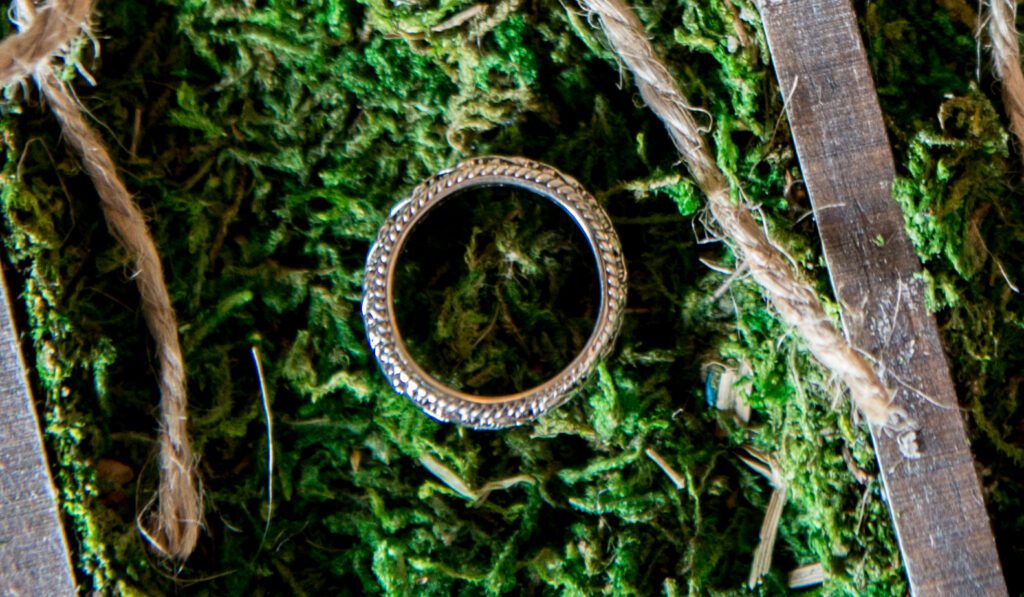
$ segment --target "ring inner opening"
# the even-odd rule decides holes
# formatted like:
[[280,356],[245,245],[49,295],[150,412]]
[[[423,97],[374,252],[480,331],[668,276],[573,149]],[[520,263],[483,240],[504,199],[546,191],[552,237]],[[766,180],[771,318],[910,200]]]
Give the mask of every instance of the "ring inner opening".
[[593,254],[584,234],[570,216],[551,200],[524,189],[506,186],[469,188],[458,191],[428,212],[411,232],[397,260],[393,287],[395,315],[399,331],[413,359],[431,376],[455,390],[481,396],[501,396],[528,390],[553,378],[579,354],[594,329],[600,302],[599,282]]

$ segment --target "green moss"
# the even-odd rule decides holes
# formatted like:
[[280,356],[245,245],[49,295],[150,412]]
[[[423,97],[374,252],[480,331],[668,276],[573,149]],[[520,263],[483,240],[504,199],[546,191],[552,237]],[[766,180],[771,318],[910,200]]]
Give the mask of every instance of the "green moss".
[[[5,143],[0,202],[38,397],[82,588],[107,593],[401,593],[734,594],[742,592],[770,488],[735,457],[739,446],[750,443],[778,459],[790,486],[773,569],[759,593],[781,593],[787,568],[821,561],[828,574],[823,594],[888,594],[906,587],[878,480],[859,486],[842,453],[870,474],[875,462],[864,430],[853,426],[839,389],[772,314],[752,281],[711,272],[699,260],[736,268],[735,257],[701,231],[702,196],[680,167],[660,123],[643,108],[602,41],[573,6],[508,0],[478,9],[469,1],[170,2],[158,4],[101,2],[102,58],[78,54],[99,83],[93,90],[76,81],[81,98],[103,130],[158,239],[180,322],[189,371],[191,422],[207,501],[206,536],[185,569],[173,570],[147,551],[134,526],[156,487],[152,442],[157,398],[149,345],[125,257],[107,234],[92,188],[35,98],[17,94],[0,108]],[[608,208],[622,238],[631,280],[626,323],[615,352],[575,400],[526,428],[484,434],[435,423],[388,388],[366,347],[359,311],[363,258],[390,206],[428,175],[465,157],[487,153],[518,154],[549,162],[580,180]],[[861,21],[901,173],[895,192],[920,255],[974,432],[1007,571],[1021,560],[1019,490],[1024,456],[1017,394],[1021,331],[1019,298],[1011,288],[1021,276],[1017,165],[989,82],[976,85],[972,30],[936,4],[916,1],[868,3]],[[485,392],[530,386],[564,364],[587,335],[594,301],[581,270],[587,253],[556,209],[476,198],[453,202],[451,217],[425,222],[419,248],[404,256],[403,327],[428,366],[446,380]],[[753,2],[684,3],[673,0],[637,5],[652,37],[695,105],[707,108],[719,164],[761,209],[766,227],[816,283],[832,314],[829,288],[798,168]],[[714,362],[740,371],[755,413],[749,427],[706,407],[702,366]],[[274,421],[275,470],[266,470],[267,433],[250,349],[262,353]],[[129,465],[137,478],[122,487],[97,473],[101,457]],[[644,452],[654,448],[688,483],[681,492]],[[461,481],[445,480],[422,464],[427,456]],[[266,506],[268,475],[276,488],[273,508]],[[451,27],[464,9],[471,19]]]

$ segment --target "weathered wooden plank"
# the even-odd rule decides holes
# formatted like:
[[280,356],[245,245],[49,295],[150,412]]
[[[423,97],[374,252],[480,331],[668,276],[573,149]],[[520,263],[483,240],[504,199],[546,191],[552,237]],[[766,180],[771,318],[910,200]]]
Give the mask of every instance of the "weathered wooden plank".
[[12,314],[6,282],[0,272],[0,398],[0,595],[74,595],[75,589],[68,552],[55,501],[55,491],[49,472],[40,430],[26,376],[26,371],[12,320]]
[[875,89],[850,0],[761,0],[762,17],[780,87],[787,100],[787,110],[804,177],[812,201],[834,290],[841,304],[844,329],[850,341],[877,360],[887,385],[898,390],[896,401],[920,427],[917,436],[918,458],[906,446],[901,450],[898,434],[871,428],[877,455],[911,589],[915,595],[1005,595],[1007,591],[952,381],[935,322],[924,306],[920,265],[906,234],[901,210],[891,196],[894,163]]

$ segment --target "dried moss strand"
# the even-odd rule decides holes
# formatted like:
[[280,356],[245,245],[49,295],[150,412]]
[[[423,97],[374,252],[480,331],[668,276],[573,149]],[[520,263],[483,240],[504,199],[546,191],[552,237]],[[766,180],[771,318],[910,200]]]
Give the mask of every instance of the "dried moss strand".
[[630,7],[620,0],[580,0],[581,6],[598,16],[611,45],[635,77],[641,96],[664,123],[683,160],[707,197],[711,212],[731,246],[750,268],[754,279],[763,288],[784,321],[796,329],[818,361],[843,380],[850,390],[853,401],[872,423],[889,424],[893,411],[886,389],[870,364],[853,348],[830,322],[814,290],[793,271],[782,252],[774,245],[751,215],[745,201],[734,203],[730,196],[727,178],[718,167],[684,96],[667,69],[657,56],[640,22]]
[[989,9],[988,27],[992,42],[993,60],[996,74],[1002,83],[1002,93],[1006,110],[1010,119],[1010,127],[1018,141],[1018,150],[1024,153],[1024,75],[1020,65],[1019,37],[1016,27],[1016,0],[990,0]]

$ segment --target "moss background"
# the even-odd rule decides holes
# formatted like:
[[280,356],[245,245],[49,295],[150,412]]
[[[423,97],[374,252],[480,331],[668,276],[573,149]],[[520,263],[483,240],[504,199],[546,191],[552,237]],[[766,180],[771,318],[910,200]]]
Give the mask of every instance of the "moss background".
[[[156,486],[154,456],[157,392],[149,342],[125,257],[108,235],[92,188],[35,92],[11,88],[0,110],[4,144],[0,190],[7,272],[17,304],[81,590],[133,594],[742,594],[771,487],[736,457],[745,443],[775,455],[790,486],[772,571],[756,593],[784,593],[786,570],[819,561],[828,573],[821,594],[900,594],[906,589],[878,479],[861,484],[844,457],[871,476],[875,469],[869,438],[792,334],[775,320],[754,284],[710,270],[700,260],[732,269],[734,257],[703,230],[702,199],[608,50],[573,4],[544,0],[500,0],[472,10],[473,0],[100,1],[94,45],[84,40],[65,71],[113,149],[126,181],[151,219],[181,324],[190,376],[191,420],[207,504],[206,534],[188,565],[175,569],[148,552],[134,526]],[[470,155],[515,154],[546,161],[579,179],[607,207],[622,237],[631,277],[626,323],[615,352],[578,397],[532,426],[488,434],[437,424],[389,390],[366,347],[359,311],[363,259],[388,209],[421,179]],[[1024,414],[1019,403],[1024,341],[1021,298],[1010,285],[1024,283],[1019,149],[1010,144],[998,93],[973,37],[973,4],[960,0],[856,2],[901,177],[895,191],[922,259],[970,427],[1012,594],[1024,591],[1024,513],[1018,500],[1024,479]],[[563,364],[588,331],[593,304],[581,246],[560,214],[524,197],[454,202],[450,217],[425,223],[405,264],[402,305],[414,343],[436,374],[466,387],[495,391],[528,384]],[[692,102],[709,110],[719,165],[761,206],[759,217],[830,300],[827,278],[754,2],[746,0],[642,0],[634,3]],[[708,406],[704,381],[709,369],[739,371],[755,413],[748,426]],[[267,508],[267,434],[251,348],[261,351],[274,421],[274,504]],[[687,479],[681,492],[646,455],[652,447]],[[494,482],[499,488],[476,500],[471,490]],[[442,480],[438,462],[466,484]]]

